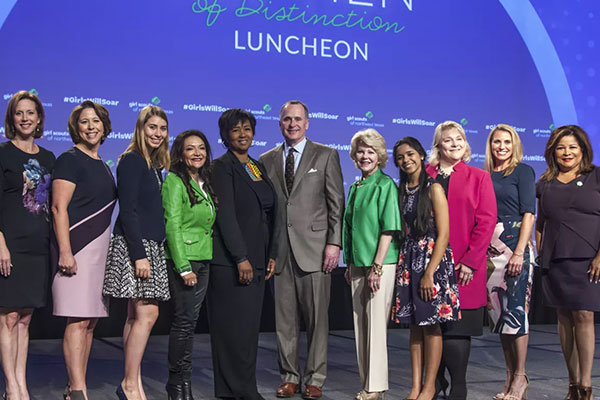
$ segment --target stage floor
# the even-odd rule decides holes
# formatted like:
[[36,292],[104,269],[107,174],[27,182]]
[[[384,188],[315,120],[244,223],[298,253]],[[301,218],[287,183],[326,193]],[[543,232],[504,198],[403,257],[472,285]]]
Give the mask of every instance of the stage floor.
[[[531,330],[527,368],[531,383],[529,390],[529,399],[561,399],[565,397],[568,380],[555,325],[535,325]],[[39,400],[60,400],[67,380],[63,359],[60,340],[35,340],[31,342],[28,369],[28,377],[32,398]],[[502,388],[504,380],[504,363],[498,335],[487,333],[483,337],[473,339],[468,375],[469,399],[489,399]],[[333,331],[329,337],[329,372],[322,399],[353,399],[355,394],[360,388],[355,355],[355,346],[352,331]],[[94,341],[88,372],[89,400],[115,399],[115,387],[122,378],[122,351],[120,338],[101,338]],[[404,399],[408,393],[410,384],[410,369],[407,328],[389,330],[388,346],[390,388],[385,399]],[[167,336],[152,336],[143,362],[142,371],[146,392],[149,399],[167,399],[164,387],[167,376]],[[275,390],[280,382],[276,357],[276,342],[274,333],[263,333],[260,338],[257,375],[259,390],[266,399],[275,399]],[[209,335],[196,335],[194,355],[193,390],[196,399],[213,399],[212,368]],[[595,361],[593,375],[595,395],[600,396],[600,365]],[[599,356],[600,347],[597,340],[596,360]],[[598,337],[600,324],[595,330]]]

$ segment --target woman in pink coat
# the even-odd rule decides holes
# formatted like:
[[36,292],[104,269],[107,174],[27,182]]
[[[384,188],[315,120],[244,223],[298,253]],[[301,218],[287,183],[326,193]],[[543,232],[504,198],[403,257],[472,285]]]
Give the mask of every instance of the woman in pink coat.
[[496,224],[497,216],[496,201],[492,182],[489,173],[466,164],[470,160],[471,152],[462,126],[454,121],[446,121],[436,127],[427,171],[445,190],[448,202],[450,225],[450,245],[453,251],[461,304],[461,321],[442,323],[443,351],[436,388],[438,392],[447,390],[448,384],[445,378],[445,368],[449,371],[451,378],[451,390],[448,398],[452,400],[463,400],[467,399],[466,373],[471,343],[471,336],[480,336],[483,332],[483,310],[487,303],[486,278],[486,253]]

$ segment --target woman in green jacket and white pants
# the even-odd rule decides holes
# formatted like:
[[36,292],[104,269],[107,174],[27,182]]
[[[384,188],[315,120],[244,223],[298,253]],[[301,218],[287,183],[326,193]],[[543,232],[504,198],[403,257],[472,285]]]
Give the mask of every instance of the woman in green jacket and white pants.
[[212,258],[212,227],[215,220],[215,198],[209,180],[209,171],[211,160],[211,150],[205,135],[197,130],[187,130],[177,136],[171,148],[171,162],[170,173],[166,178],[162,188],[162,195],[166,226],[166,250],[173,314],[168,351],[169,379],[166,388],[169,400],[191,399],[191,381],[193,340],[197,318],[207,290],[209,275],[209,263]]
[[395,270],[399,255],[399,248],[395,235],[401,228],[397,189],[393,179],[381,171],[388,158],[384,139],[375,129],[366,129],[355,134],[351,141],[351,157],[362,174],[362,178],[351,186],[345,211],[343,225],[343,240],[344,260],[347,265],[346,278],[351,287],[357,357],[360,377],[363,388],[356,396],[355,400],[374,400],[385,397],[385,392],[388,388],[387,327],[390,316],[395,278]]

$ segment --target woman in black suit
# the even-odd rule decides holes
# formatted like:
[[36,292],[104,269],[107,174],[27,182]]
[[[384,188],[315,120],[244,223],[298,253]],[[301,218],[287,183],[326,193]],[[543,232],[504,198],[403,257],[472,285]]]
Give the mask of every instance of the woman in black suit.
[[215,396],[219,398],[240,398],[246,400],[264,399],[256,389],[256,359],[265,281],[271,277],[275,268],[275,249],[272,242],[276,211],[276,201],[274,189],[263,165],[249,156],[248,151],[254,136],[256,120],[252,114],[240,109],[232,109],[224,112],[219,119],[220,136],[228,151],[214,162],[212,179],[215,194],[219,200],[213,243],[213,258],[210,268],[210,279],[207,296],[214,374]]
[[593,150],[588,136],[583,129],[575,125],[556,127],[548,140],[544,154],[548,167],[536,185],[536,195],[538,199],[538,217],[536,223],[536,241],[542,269],[542,288],[544,304],[557,309],[559,338],[569,375],[569,388],[566,400],[592,400],[592,371],[595,349],[594,312],[600,311],[600,232],[600,168],[593,165]]

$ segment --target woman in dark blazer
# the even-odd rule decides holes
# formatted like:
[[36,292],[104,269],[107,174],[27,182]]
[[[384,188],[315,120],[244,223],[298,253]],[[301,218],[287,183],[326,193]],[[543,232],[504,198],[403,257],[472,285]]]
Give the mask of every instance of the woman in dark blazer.
[[566,399],[593,399],[591,377],[595,348],[594,313],[600,311],[600,287],[597,283],[600,279],[600,192],[600,168],[593,165],[593,151],[587,134],[579,126],[569,125],[556,128],[550,136],[544,153],[548,167],[536,185],[536,195],[539,201],[535,235],[542,268],[542,287],[544,304],[557,309],[559,338],[569,374],[569,390]]
[[249,156],[248,151],[254,136],[256,120],[252,114],[240,109],[232,109],[224,112],[219,119],[220,136],[228,151],[214,162],[211,182],[219,202],[213,241],[213,257],[210,269],[210,279],[207,297],[214,372],[215,396],[220,398],[263,399],[256,387],[256,358],[265,280],[270,278],[274,271],[276,250],[272,242],[276,211],[276,201],[274,189],[263,165]]

